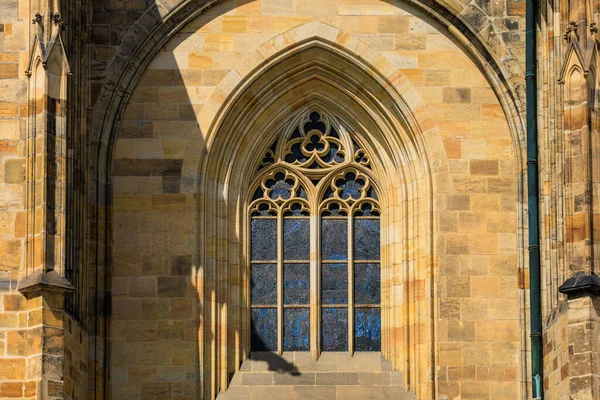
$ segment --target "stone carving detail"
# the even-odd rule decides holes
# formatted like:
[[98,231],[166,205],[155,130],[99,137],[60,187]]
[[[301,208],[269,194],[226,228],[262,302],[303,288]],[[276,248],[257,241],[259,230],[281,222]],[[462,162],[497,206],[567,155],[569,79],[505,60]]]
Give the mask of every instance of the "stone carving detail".
[[572,21],[571,21],[563,37],[566,41],[571,42],[574,40],[578,41],[579,40],[578,33],[578,26],[576,22]]
[[338,165],[344,162],[346,158],[346,152],[337,132],[331,124],[331,120],[326,117],[322,117],[318,112],[314,111],[307,117],[303,116],[297,126],[290,139],[286,144],[283,150],[283,159],[288,163],[299,167],[318,168],[325,168]]
[[380,215],[380,209],[377,200],[377,196],[372,187],[369,177],[358,169],[354,168],[349,168],[335,174],[324,194],[320,209],[323,214],[327,216],[343,215],[378,216]]
[[286,212],[295,213],[296,209],[304,210],[308,208],[306,191],[300,183],[300,179],[291,171],[281,168],[274,168],[262,176],[259,185],[254,194],[250,207],[250,214],[253,216],[276,216],[282,208]]
[[275,140],[271,147],[265,151],[260,163],[259,170],[277,163],[286,165],[300,171],[312,178],[316,176],[322,176],[338,166],[353,162],[370,169],[370,161],[364,149],[351,139],[337,120],[320,111],[313,110],[304,112],[294,119],[292,124],[286,127],[284,135],[285,139],[281,141]]

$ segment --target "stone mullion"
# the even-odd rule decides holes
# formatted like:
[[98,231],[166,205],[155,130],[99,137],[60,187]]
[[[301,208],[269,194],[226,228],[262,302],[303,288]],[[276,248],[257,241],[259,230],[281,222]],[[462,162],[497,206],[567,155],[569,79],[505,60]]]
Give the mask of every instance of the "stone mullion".
[[283,321],[284,319],[283,312],[284,314],[283,299],[283,286],[284,282],[283,271],[283,213],[281,209],[277,217],[277,332],[278,354],[281,355],[283,351],[283,338],[284,336],[283,331],[284,325]]
[[354,305],[354,245],[353,247],[354,241],[353,229],[354,224],[352,207],[348,207],[349,210],[347,220],[348,252],[348,266],[347,264],[348,272],[348,351],[350,355],[354,354]]
[[321,351],[321,295],[321,239],[320,235],[321,229],[321,219],[319,214],[320,210],[316,205],[317,201],[313,200],[313,211],[310,217],[310,308],[310,335],[311,339],[310,342],[312,358],[316,360],[319,356]]

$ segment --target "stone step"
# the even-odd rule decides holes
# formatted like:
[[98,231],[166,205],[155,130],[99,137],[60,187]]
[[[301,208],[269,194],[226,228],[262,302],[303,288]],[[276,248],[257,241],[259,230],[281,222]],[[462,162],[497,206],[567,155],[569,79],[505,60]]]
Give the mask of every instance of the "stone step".
[[357,352],[352,355],[341,352],[331,352],[323,353],[319,356],[318,360],[314,360],[311,354],[307,352],[285,352],[280,356],[275,353],[267,352],[253,352],[250,356],[241,366],[240,371],[245,372],[263,372],[267,371],[282,372],[357,372],[369,372],[392,371],[391,363],[387,361],[382,357],[380,352]]
[[400,373],[394,372],[383,372],[378,372],[276,372],[243,372],[235,374],[229,386],[282,385],[323,385],[327,386],[332,385],[352,385],[375,386],[403,386],[402,377]]
[[218,395],[217,400],[416,400],[416,396],[412,393],[407,392],[403,387],[397,386],[345,386],[341,385],[333,386],[319,386],[292,385],[288,386],[243,386],[231,387],[225,392]]
[[358,400],[369,399],[384,399],[415,400],[415,396],[404,389],[401,373],[392,371],[391,364],[384,359],[380,353],[356,353],[351,356],[347,353],[323,353],[315,362],[310,353],[298,352],[285,352],[280,356],[274,353],[252,353],[232,379],[228,390],[218,396],[217,400],[263,400],[278,399],[289,400],[302,399],[329,400],[354,399]]

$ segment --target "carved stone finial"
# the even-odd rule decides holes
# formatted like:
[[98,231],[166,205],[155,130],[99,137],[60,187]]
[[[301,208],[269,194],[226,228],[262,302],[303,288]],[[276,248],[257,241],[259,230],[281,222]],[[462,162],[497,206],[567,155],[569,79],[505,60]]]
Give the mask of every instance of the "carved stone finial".
[[32,20],[32,24],[41,23],[42,21],[42,16],[39,12],[35,14],[35,18]]
[[565,40],[570,42],[574,39],[578,41],[579,40],[577,32],[578,32],[578,26],[576,22],[572,21],[571,21],[564,35]]
[[59,26],[62,27],[66,26],[66,25],[62,18],[60,13],[56,13],[52,15],[52,20],[54,23],[54,24]]

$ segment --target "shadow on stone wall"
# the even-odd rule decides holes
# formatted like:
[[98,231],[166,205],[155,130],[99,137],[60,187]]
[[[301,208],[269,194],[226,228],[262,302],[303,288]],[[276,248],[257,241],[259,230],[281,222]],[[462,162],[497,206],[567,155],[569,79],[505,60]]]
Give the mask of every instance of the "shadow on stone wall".
[[[223,338],[224,333],[215,329],[228,305],[221,260],[204,257],[203,250],[216,245],[213,237],[201,243],[200,225],[212,218],[202,218],[203,206],[209,199],[202,198],[203,188],[190,186],[191,176],[183,168],[185,157],[206,157],[207,149],[197,116],[202,105],[188,95],[192,91],[201,99],[209,77],[205,70],[182,67],[172,50],[185,44],[191,33],[177,33],[156,56],[137,84],[123,113],[114,146],[111,181],[113,208],[112,267],[111,271],[112,315],[110,323],[109,369],[112,398],[137,398],[150,397],[187,399],[208,398],[215,398],[223,388],[218,377],[225,368],[231,368],[235,343],[239,343],[245,356],[250,356],[250,327],[227,327],[227,342]],[[269,370],[297,375],[295,366],[274,353],[253,353],[253,357],[268,363]],[[225,359],[217,357],[223,345],[228,347],[227,366],[223,365]],[[238,304],[250,304],[240,289]],[[225,13],[236,4],[229,0],[227,9],[220,10]],[[249,280],[250,272],[245,271],[241,277]],[[234,371],[227,371],[227,375],[231,380]],[[251,324],[248,317],[240,319]]]

